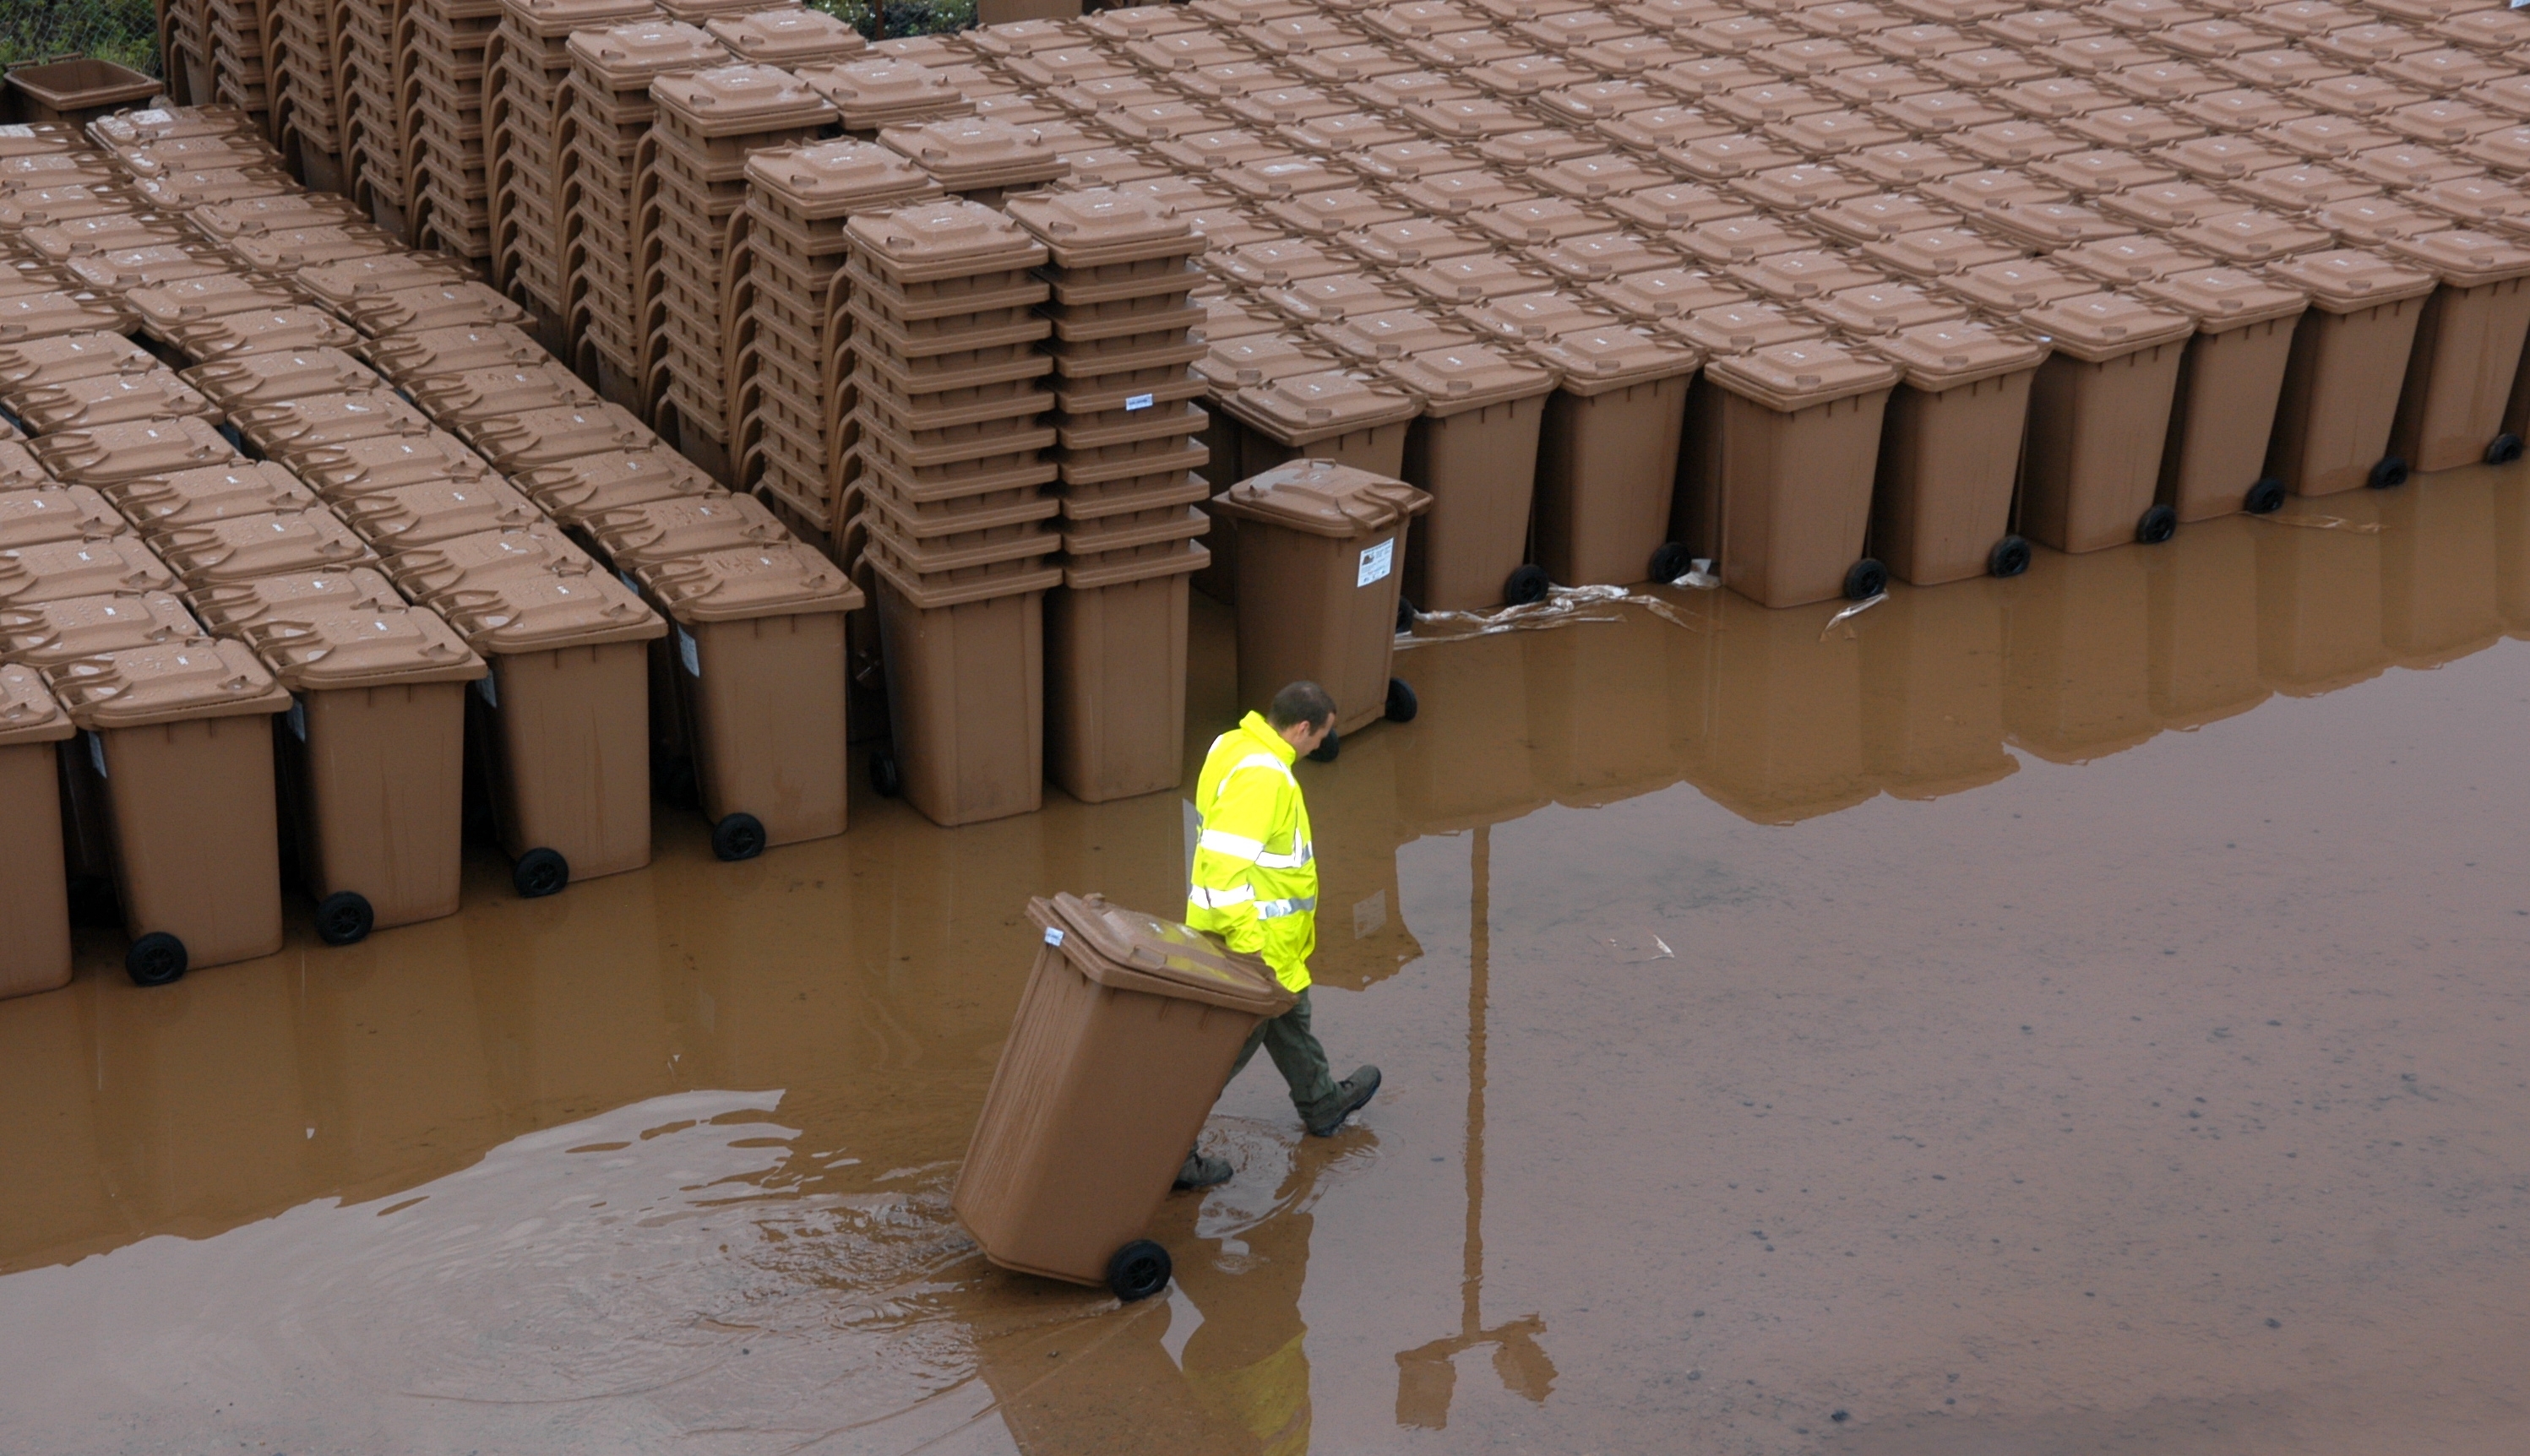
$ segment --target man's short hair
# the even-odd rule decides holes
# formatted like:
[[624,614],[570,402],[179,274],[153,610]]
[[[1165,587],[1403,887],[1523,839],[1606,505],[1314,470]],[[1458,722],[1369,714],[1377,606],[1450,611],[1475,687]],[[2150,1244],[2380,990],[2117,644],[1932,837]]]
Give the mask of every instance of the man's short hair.
[[1329,691],[1315,681],[1299,680],[1284,685],[1272,698],[1265,715],[1270,726],[1279,731],[1302,724],[1314,727],[1331,719],[1336,712],[1336,704]]

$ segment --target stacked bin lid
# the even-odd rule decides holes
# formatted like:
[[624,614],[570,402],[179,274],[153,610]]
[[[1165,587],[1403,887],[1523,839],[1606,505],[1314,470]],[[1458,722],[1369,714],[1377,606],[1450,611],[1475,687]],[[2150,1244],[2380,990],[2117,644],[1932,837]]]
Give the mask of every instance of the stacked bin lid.
[[491,278],[546,319],[562,320],[567,299],[564,198],[566,121],[572,72],[571,33],[655,19],[660,12],[650,0],[506,0],[484,85]]
[[486,51],[503,21],[500,0],[411,0],[406,16],[401,81],[414,158],[411,221],[416,240],[481,264],[491,259],[490,186],[484,121]]

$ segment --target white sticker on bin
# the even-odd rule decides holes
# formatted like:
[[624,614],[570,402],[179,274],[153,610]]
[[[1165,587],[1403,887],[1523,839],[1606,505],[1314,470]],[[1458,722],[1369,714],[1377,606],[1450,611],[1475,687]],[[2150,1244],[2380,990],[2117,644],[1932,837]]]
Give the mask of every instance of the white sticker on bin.
[[1124,407],[1128,411],[1134,411],[1151,407],[1155,402],[1155,395],[1147,393],[1128,397]]
[[1388,577],[1392,572],[1395,538],[1390,538],[1363,550],[1360,554],[1356,588],[1369,586]]
[[677,630],[678,644],[681,661],[688,674],[699,679],[700,674],[698,648],[695,638],[681,625]]
[[1066,939],[1064,931],[1059,928],[1049,927],[1044,930],[1043,940],[1046,944],[1056,946],[1062,945]]

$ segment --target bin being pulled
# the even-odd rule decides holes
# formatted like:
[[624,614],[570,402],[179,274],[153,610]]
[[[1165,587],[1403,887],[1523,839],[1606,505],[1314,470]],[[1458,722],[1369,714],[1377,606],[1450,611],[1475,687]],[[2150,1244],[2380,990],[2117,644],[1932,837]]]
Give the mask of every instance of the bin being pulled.
[[1260,957],[1232,953],[1216,939],[1182,925],[1110,904],[1102,895],[1031,899],[1027,914],[1041,932],[1037,955],[954,1192],[951,1206],[993,1263],[1014,1270],[1108,1288],[1128,1303],[1162,1291],[1173,1267],[1166,1249],[1143,1236],[1255,1025],[1294,1002]]

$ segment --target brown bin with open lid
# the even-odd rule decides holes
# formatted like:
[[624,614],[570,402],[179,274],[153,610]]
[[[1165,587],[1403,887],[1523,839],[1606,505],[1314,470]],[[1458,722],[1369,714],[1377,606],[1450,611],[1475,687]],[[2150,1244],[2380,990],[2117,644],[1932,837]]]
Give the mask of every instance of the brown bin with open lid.
[[1904,372],[1890,401],[1880,448],[1871,528],[1872,551],[1894,576],[1917,585],[1931,585],[1988,573],[2007,577],[2024,571],[2031,558],[2026,542],[2008,531],[2032,379],[2047,355],[2044,347],[1981,321],[1948,320],[1908,327],[1872,342],[1873,349]]
[[1042,803],[1044,678],[1043,596],[1061,580],[1061,568],[1022,560],[1010,574],[936,583],[892,558],[876,539],[864,559],[874,573],[894,753],[882,770],[916,809],[937,824],[955,826],[1032,812]]
[[2032,385],[2020,517],[2022,533],[2056,550],[2084,553],[2133,541],[2165,541],[2175,527],[2175,513],[2155,501],[2180,360],[2196,323],[2192,315],[2104,291],[2024,309],[2017,322],[2049,344],[2053,351]]
[[2188,271],[2137,285],[2137,295],[2195,316],[2198,327],[2183,355],[2162,465],[2158,499],[2174,509],[2178,522],[2196,521],[2243,511],[2265,513],[2283,505],[2284,487],[2263,472],[2297,322],[2310,297],[2301,290],[2236,267],[2215,267]]
[[0,921],[9,931],[0,941],[0,999],[67,986],[73,972],[57,752],[77,729],[30,666],[0,663],[0,821],[10,828],[0,838]]
[[2436,275],[2370,250],[2348,248],[2297,255],[2268,266],[2267,274],[2309,295],[2311,303],[2296,325],[2265,469],[2294,494],[2317,497],[2368,485],[2394,486],[2406,480],[2408,463],[2389,452],[2392,431],[2419,319],[2437,284]]
[[514,885],[523,896],[550,895],[572,881],[641,868],[650,858],[647,642],[665,635],[666,624],[614,576],[589,563],[578,568],[468,573],[428,600],[493,670],[475,683],[474,721],[491,782],[499,840],[514,863]]
[[952,1196],[952,1209],[993,1263],[1017,1270],[1112,1289],[1121,1299],[1141,1299],[1165,1289],[1172,1269],[1167,1251],[1142,1237],[1255,1024],[1288,1009],[1292,999],[1259,958],[1229,952],[1216,938],[1105,901],[1063,894],[1028,902],[1029,921],[1039,930],[1036,956]]
[[862,595],[842,569],[799,541],[782,540],[644,562],[632,570],[648,600],[671,620],[672,673],[689,731],[704,812],[712,824],[712,849],[723,860],[749,859],[766,847],[842,834],[847,826],[847,614],[864,606]]
[[316,901],[316,932],[328,944],[353,944],[372,930],[452,915],[460,905],[466,684],[482,678],[489,669],[437,615],[425,609],[381,605],[270,616],[242,628],[244,637],[294,699],[280,738],[305,889]]
[[1546,401],[1557,385],[1557,373],[1514,351],[1468,343],[1420,352],[1375,365],[1386,378],[1419,398],[1422,411],[1408,429],[1399,475],[1433,498],[1406,553],[1402,591],[1418,608],[1434,611],[1477,611],[1543,598],[1548,575],[1527,562],[1530,514]]
[[2414,470],[2434,471],[2482,460],[2502,464],[2521,458],[2522,439],[2502,429],[2514,374],[2530,334],[2530,247],[2491,233],[2456,229],[2388,242],[2382,249],[2396,260],[2435,273],[2438,283],[2419,317],[2389,450]]
[[1566,333],[1528,346],[1529,354],[1561,375],[1559,387],[1547,402],[1537,459],[1535,534],[1537,562],[1558,584],[1629,584],[1645,580],[1675,580],[1689,568],[1685,551],[1668,538],[1688,394],[1704,356],[1700,350],[1642,328],[1609,325]]
[[[1065,564],[1065,582],[1046,599],[1046,749],[1048,777],[1082,802],[1098,802],[1178,788],[1182,782],[1189,578],[1208,564],[1209,553],[1182,533],[1204,525],[1200,515],[1172,527],[1165,521],[1137,534],[1155,538],[1139,550],[1120,545],[1111,557],[1074,554]],[[1110,531],[1104,539],[1121,541],[1125,533]]]
[[1715,436],[1703,446],[1714,470],[1721,571],[1725,584],[1769,608],[1788,607],[1844,596],[1862,600],[1885,589],[1886,568],[1862,556],[1870,516],[1872,481],[1886,404],[1900,372],[1891,364],[1829,341],[1804,341],[1775,345],[1708,362],[1705,379],[1717,389],[1713,408],[1698,422]]
[[1214,512],[1238,520],[1240,532],[1238,593],[1239,696],[1242,701],[1266,701],[1285,684],[1297,679],[1317,680],[1335,697],[1339,731],[1352,731],[1384,716],[1409,720],[1414,709],[1410,689],[1390,674],[1408,521],[1428,508],[1432,497],[1396,478],[1326,459],[1292,460],[1237,483],[1213,500]]
[[117,891],[132,942],[126,969],[139,985],[166,984],[189,970],[267,955],[283,945],[271,721],[291,700],[243,643],[198,637],[73,660],[47,670],[46,681],[85,736],[70,763],[109,813]]

